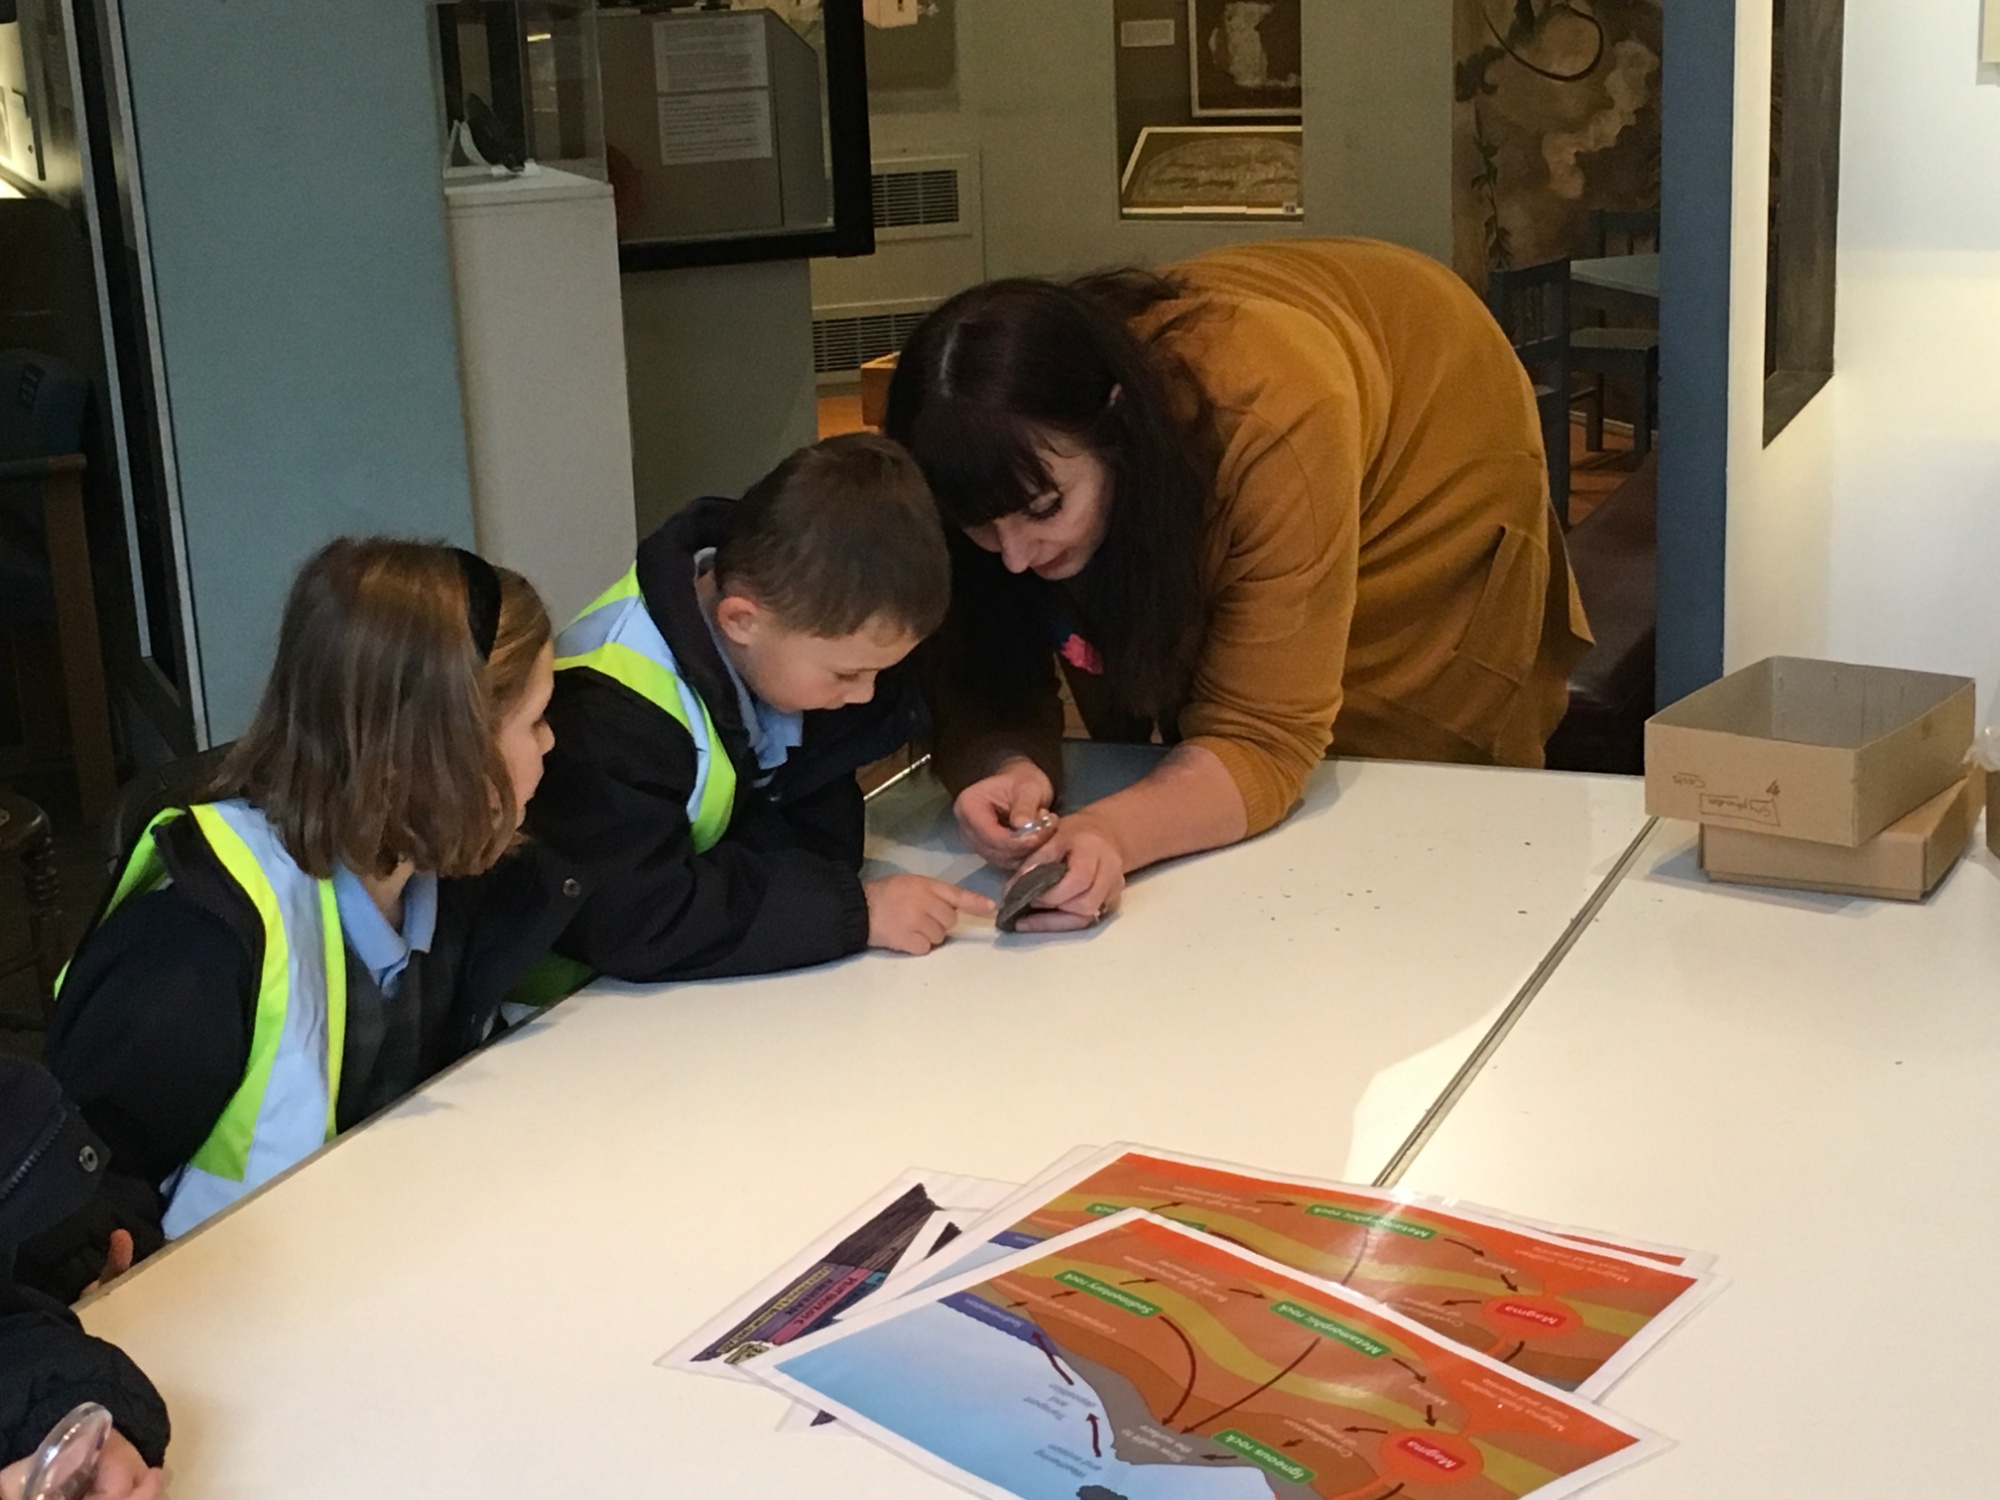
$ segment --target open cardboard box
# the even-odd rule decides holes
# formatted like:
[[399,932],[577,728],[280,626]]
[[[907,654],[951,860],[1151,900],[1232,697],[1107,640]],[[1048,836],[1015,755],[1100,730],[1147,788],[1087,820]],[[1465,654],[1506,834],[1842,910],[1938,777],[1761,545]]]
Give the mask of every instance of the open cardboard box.
[[1849,848],[1719,826],[1704,826],[1701,831],[1701,862],[1712,880],[1905,900],[1922,900],[1963,855],[1984,794],[1984,777],[1966,776],[1961,783],[1936,796],[1860,846]]
[[1975,767],[1975,776],[1984,781],[1985,838],[1988,849],[2000,857],[2000,772],[1987,772]]
[[1974,683],[1964,677],[1775,656],[1721,679],[1653,716],[1646,725],[1646,803],[1649,814],[1848,848],[1860,846],[1918,807],[1963,782],[1974,722]]

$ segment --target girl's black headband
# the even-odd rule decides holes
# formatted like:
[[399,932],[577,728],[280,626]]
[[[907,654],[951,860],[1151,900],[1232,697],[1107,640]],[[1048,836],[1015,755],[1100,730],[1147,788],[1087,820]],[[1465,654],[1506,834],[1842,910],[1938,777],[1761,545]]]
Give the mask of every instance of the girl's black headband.
[[477,554],[462,548],[454,548],[466,586],[468,627],[481,661],[489,660],[496,643],[500,621],[502,592],[499,577],[491,564]]

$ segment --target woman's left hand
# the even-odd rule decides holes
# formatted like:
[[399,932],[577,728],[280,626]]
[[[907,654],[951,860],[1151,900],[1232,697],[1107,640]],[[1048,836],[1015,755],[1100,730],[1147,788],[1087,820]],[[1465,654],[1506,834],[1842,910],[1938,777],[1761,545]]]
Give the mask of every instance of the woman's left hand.
[[1034,908],[1017,923],[1019,932],[1065,932],[1087,928],[1115,909],[1124,888],[1129,858],[1110,822],[1087,809],[1062,817],[1056,830],[1028,861],[1029,867],[1061,860],[1069,865],[1066,877],[1036,902]]

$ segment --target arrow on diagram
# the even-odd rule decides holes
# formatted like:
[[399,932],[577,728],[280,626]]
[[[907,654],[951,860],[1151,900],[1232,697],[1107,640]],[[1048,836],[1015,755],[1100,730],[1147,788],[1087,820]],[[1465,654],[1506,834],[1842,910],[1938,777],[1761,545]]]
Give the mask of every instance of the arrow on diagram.
[[1100,1437],[1099,1420],[1095,1413],[1089,1413],[1086,1419],[1090,1428],[1093,1456],[1102,1457],[1102,1450]]
[[1038,1332],[1031,1335],[1032,1342],[1042,1351],[1056,1373],[1062,1378],[1066,1385],[1074,1386],[1075,1382],[1058,1360],[1055,1352],[1043,1336]]

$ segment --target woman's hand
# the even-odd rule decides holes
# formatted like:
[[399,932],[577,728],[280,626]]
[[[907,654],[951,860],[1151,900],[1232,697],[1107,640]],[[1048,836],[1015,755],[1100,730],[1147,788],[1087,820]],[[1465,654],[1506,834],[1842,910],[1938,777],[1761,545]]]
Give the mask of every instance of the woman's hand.
[[1050,778],[1031,760],[1019,756],[1008,759],[992,774],[966,787],[953,803],[961,836],[968,847],[987,862],[1004,869],[1016,869],[1031,855],[1047,845],[1055,826],[1033,827],[1036,817],[1047,812],[1055,796]]
[[[99,1458],[94,1483],[86,1495],[86,1500],[158,1500],[164,1491],[162,1470],[148,1468],[143,1458],[128,1440],[114,1429],[109,1435]],[[20,1500],[31,1459],[24,1459],[0,1470],[0,1500]]]
[[1115,908],[1123,890],[1130,858],[1112,822],[1087,808],[1064,817],[1035,853],[1034,865],[1059,860],[1068,863],[1068,875],[1035,903],[1035,907],[1020,919],[1016,929],[1025,932],[1065,932],[1090,927]]

